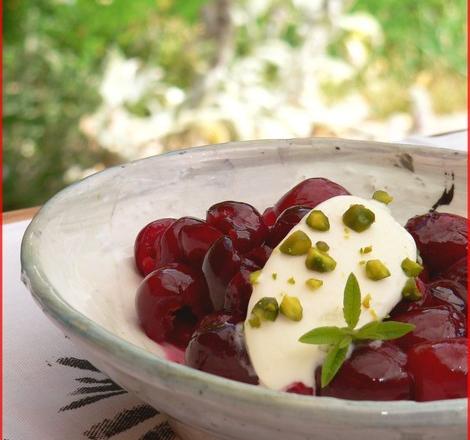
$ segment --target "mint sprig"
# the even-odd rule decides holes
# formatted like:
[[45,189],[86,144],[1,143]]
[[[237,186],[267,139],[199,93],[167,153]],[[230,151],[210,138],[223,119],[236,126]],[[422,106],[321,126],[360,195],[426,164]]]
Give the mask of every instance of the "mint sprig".
[[337,373],[344,362],[351,343],[356,341],[371,340],[389,340],[399,338],[414,330],[415,326],[411,324],[394,321],[374,321],[367,324],[358,329],[355,329],[360,317],[361,311],[361,294],[359,284],[355,275],[351,272],[345,285],[343,303],[343,315],[348,327],[327,326],[315,328],[300,337],[299,341],[303,343],[318,345],[330,345],[328,352],[322,367],[321,382],[322,389],[328,385]]

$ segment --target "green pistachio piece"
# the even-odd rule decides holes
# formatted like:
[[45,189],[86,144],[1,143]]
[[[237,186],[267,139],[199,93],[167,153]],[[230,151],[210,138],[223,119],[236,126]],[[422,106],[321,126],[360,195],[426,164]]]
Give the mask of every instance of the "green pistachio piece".
[[386,191],[382,190],[378,190],[376,191],[375,191],[372,197],[373,199],[378,201],[387,205],[393,201],[393,197],[389,195]]
[[323,212],[318,210],[311,211],[306,220],[307,225],[313,229],[319,231],[328,231],[330,228],[329,220],[327,216]]
[[302,231],[298,230],[288,236],[280,246],[280,251],[285,254],[294,256],[298,255],[302,255],[307,253],[312,244],[310,238]]
[[367,247],[360,248],[360,254],[366,254],[372,252],[373,249],[372,246],[365,246]]
[[280,306],[280,312],[289,319],[295,321],[299,321],[302,319],[303,311],[302,305],[297,297],[285,295],[282,300]]
[[367,277],[372,280],[377,281],[386,278],[390,276],[390,272],[384,264],[378,259],[368,260],[365,267]]
[[258,279],[261,274],[261,270],[257,270],[259,271],[255,271],[249,274],[249,280],[250,284],[254,285],[258,283]]
[[295,280],[294,277],[291,277],[286,281],[290,284],[295,284]]
[[370,210],[364,206],[359,204],[349,206],[351,207],[343,214],[343,223],[348,227],[352,229],[357,232],[362,232],[369,228],[375,220],[375,214]]
[[273,272],[272,275],[272,279],[275,280],[277,279],[277,273]]
[[419,275],[422,271],[424,269],[422,265],[408,258],[406,258],[401,262],[401,267],[405,274],[410,277],[415,277]]
[[272,297],[264,297],[257,302],[253,308],[251,314],[249,321],[250,325],[255,328],[260,326],[262,321],[275,321],[277,317],[279,312],[279,308],[278,303],[276,299]]
[[323,252],[326,252],[330,250],[329,246],[326,242],[322,241],[317,241],[315,245],[317,249],[318,249]]
[[323,285],[323,281],[318,279],[312,278],[309,279],[305,281],[307,282],[305,283],[310,290],[316,290],[322,286]]
[[260,318],[256,315],[252,315],[248,322],[252,328],[258,328],[261,326],[261,322]]
[[307,268],[321,273],[330,272],[334,270],[336,266],[336,261],[328,254],[317,249],[313,247],[308,250],[307,256],[305,262]]
[[418,287],[417,286],[415,278],[408,278],[402,290],[402,297],[407,300],[410,301],[416,301],[421,299],[422,298],[422,294]]

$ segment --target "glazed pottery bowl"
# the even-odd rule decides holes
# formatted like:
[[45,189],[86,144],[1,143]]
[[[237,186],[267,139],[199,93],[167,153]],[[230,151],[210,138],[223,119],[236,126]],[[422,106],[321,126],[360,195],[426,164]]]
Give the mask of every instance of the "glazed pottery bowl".
[[148,222],[159,217],[204,216],[207,206],[228,199],[249,202],[262,211],[298,182],[308,177],[326,177],[342,185],[355,195],[367,197],[377,188],[387,189],[394,195],[393,214],[402,224],[413,215],[425,213],[440,199],[449,202],[450,197],[440,197],[455,188],[451,203],[437,209],[466,216],[466,154],[458,151],[378,143],[328,139],[300,139],[245,142],[191,149],[154,157],[105,170],[63,190],[45,205],[29,226],[22,244],[22,268],[24,281],[45,313],[84,350],[90,361],[123,387],[171,417],[173,426],[184,439],[327,440],[377,438],[383,440],[464,439],[466,431],[466,399],[419,403],[409,401],[391,402],[362,402],[287,394],[228,380],[165,360],[161,347],[146,337],[139,327],[134,306],[135,292],[140,280],[133,266],[133,244],[138,231]]

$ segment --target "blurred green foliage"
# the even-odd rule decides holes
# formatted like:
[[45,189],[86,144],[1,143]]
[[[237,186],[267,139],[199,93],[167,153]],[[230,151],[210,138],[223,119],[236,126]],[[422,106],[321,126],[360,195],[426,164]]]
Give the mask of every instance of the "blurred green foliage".
[[[121,158],[84,138],[79,131],[80,117],[94,111],[100,104],[98,89],[107,55],[111,49],[118,49],[126,58],[137,57],[145,64],[161,66],[165,82],[187,90],[207,67],[213,50],[210,40],[206,38],[200,19],[201,7],[209,0],[5,0],[3,4],[4,48],[4,211],[40,204],[68,183],[63,174],[73,165],[88,168],[99,162],[106,166],[118,163]],[[373,57],[353,82],[330,90],[332,98],[347,92],[352,87],[360,89],[369,100],[374,116],[384,117],[393,112],[410,110],[404,88],[424,75],[432,85],[437,111],[448,112],[462,109],[466,104],[465,82],[466,68],[466,0],[428,0],[424,1],[402,0],[358,0],[351,3],[351,12],[368,12],[377,18],[385,37],[383,43],[374,48]],[[251,37],[242,27],[235,37],[238,56],[251,51]],[[295,21],[284,30],[283,39],[293,47],[300,43]],[[346,57],[339,34],[330,46],[331,53],[341,57]],[[130,109],[137,115],[145,116],[146,109],[136,104]],[[369,88],[369,82],[381,80],[381,87]],[[266,71],[267,82],[277,72]]]
[[199,70],[203,69],[208,48],[195,39],[202,33],[197,21],[199,10],[205,0],[186,2],[156,0],[116,0],[112,2],[89,0],[64,1],[50,0],[5,0],[3,22],[5,39],[4,56],[4,181],[4,196],[3,209],[7,210],[41,204],[66,184],[64,173],[72,164],[87,168],[99,162],[106,166],[117,163],[121,159],[96,145],[91,145],[79,132],[80,117],[93,111],[100,103],[97,87],[109,48],[117,48],[127,57],[137,57],[147,64],[157,63],[164,68],[166,82],[183,87],[189,86]]

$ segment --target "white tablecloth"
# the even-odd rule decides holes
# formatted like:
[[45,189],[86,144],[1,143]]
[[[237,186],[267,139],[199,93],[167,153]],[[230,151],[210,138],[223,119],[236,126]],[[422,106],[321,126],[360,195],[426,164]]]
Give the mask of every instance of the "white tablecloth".
[[[28,221],[3,225],[3,241],[4,275],[3,281],[4,321],[4,426],[4,440],[84,440],[88,439],[135,440],[169,440],[175,438],[164,416],[126,392],[87,362],[84,355],[46,318],[34,303],[29,293],[20,281],[20,243]],[[454,148],[467,150],[467,131],[449,135],[427,138],[409,138],[405,142]]]
[[4,342],[3,357],[4,387],[3,435],[5,440],[83,440],[87,439],[138,440],[169,440],[175,437],[166,421],[166,417],[122,389],[93,367],[68,338],[45,317],[20,280],[20,242],[29,221],[3,225],[3,296]]

